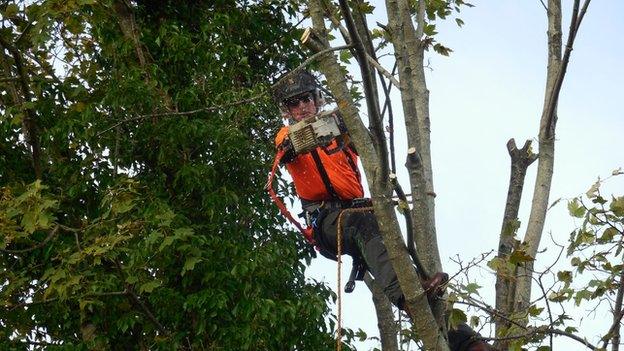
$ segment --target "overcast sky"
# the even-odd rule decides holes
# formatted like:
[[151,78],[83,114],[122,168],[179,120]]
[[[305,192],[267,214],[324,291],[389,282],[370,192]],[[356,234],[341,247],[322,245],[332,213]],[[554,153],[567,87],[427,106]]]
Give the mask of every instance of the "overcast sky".
[[[539,0],[490,0],[473,2],[476,8],[463,8],[460,17],[466,24],[459,29],[453,20],[438,24],[437,40],[454,50],[450,57],[428,54],[431,69],[427,74],[431,100],[432,150],[438,239],[445,271],[454,273],[458,267],[448,259],[459,254],[465,261],[496,248],[503,214],[508,183],[510,162],[505,144],[512,137],[521,148],[526,139],[533,139],[536,149],[540,114],[542,110],[546,68],[546,13]],[[622,38],[624,34],[624,2],[617,0],[592,1],[579,32],[563,87],[558,110],[557,137],[554,175],[550,201],[560,198],[572,198],[586,191],[599,176],[606,177],[615,169],[624,166],[624,121],[621,105],[624,100],[624,93],[620,86],[624,81]],[[377,335],[376,320],[370,294],[362,282],[353,294],[343,294],[343,317],[345,325],[354,329],[362,328],[370,335]],[[563,202],[549,211],[540,249],[549,248],[536,262],[538,268],[550,265],[555,251],[548,234],[564,245],[575,225]],[[594,342],[607,330],[609,317],[603,312],[592,314],[582,308],[573,313],[581,334]],[[308,276],[325,282],[336,290],[336,264],[319,256],[308,270]],[[537,166],[537,162],[529,168],[520,215],[522,223],[519,233],[524,234]],[[493,305],[494,279],[488,270],[475,270],[471,276],[481,285],[483,298]],[[624,194],[624,177],[620,176],[606,184],[607,193]],[[583,349],[579,343],[556,338],[555,350]],[[387,23],[382,2],[377,0],[375,17],[369,18],[369,23]],[[572,1],[564,0],[564,30],[566,34]],[[397,166],[404,164],[405,144],[397,142]],[[351,262],[346,260],[342,281],[347,279]],[[360,350],[368,350],[377,344],[369,342],[361,345]],[[400,113],[400,105],[395,104],[394,112]],[[404,179],[403,186],[408,189],[408,183]]]

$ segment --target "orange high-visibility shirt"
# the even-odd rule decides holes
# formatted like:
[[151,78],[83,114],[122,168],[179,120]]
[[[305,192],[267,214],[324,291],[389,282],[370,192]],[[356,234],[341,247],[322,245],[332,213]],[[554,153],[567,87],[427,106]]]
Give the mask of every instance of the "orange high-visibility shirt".
[[[358,168],[358,157],[351,147],[345,146],[342,150],[328,155],[323,147],[319,147],[308,153],[297,155],[293,161],[285,164],[287,170],[293,179],[297,195],[302,199],[310,201],[339,200],[333,198],[322,179],[321,172],[312,154],[316,152],[320,161],[320,165],[325,171],[332,186],[340,200],[350,200],[363,197],[364,193]],[[275,139],[276,146],[280,146],[288,134],[288,125],[280,129]],[[327,149],[333,149],[338,145],[334,139]]]

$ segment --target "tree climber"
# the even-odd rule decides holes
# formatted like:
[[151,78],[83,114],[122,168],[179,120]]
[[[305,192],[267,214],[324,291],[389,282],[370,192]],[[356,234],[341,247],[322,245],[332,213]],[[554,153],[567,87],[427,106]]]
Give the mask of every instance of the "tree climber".
[[[353,257],[354,262],[361,262],[383,288],[385,294],[395,306],[411,315],[405,305],[404,297],[380,234],[376,218],[371,210],[365,211],[346,211],[339,220],[340,213],[346,209],[371,205],[363,197],[364,193],[358,168],[358,154],[352,144],[342,139],[335,138],[326,146],[319,146],[308,152],[297,154],[289,137],[289,125],[281,128],[275,139],[276,145],[281,154],[281,161],[292,177],[297,194],[302,203],[303,215],[312,231],[307,233],[307,239],[314,244],[323,256],[336,261],[337,249],[338,222],[341,222],[341,252]],[[314,76],[306,71],[300,71],[281,80],[273,91],[273,96],[284,117],[288,119],[290,125],[317,115],[324,102],[321,92]],[[463,323],[457,329],[449,331],[448,338],[452,351],[479,351],[492,350],[488,344],[479,339],[480,335]],[[448,280],[448,275],[438,272],[432,278],[420,282],[430,298],[439,293],[443,284]],[[346,134],[347,130],[341,118],[337,117],[340,133]]]

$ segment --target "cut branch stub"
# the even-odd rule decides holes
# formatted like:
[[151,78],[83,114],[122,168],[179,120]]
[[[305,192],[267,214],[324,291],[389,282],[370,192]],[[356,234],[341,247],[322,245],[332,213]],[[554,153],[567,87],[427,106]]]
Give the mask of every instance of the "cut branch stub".
[[[513,138],[507,142],[507,147],[511,160],[511,168],[508,192],[504,216],[499,238],[499,247],[497,259],[502,261],[506,260],[517,244],[515,234],[519,226],[518,215],[525,178],[528,167],[537,159],[538,155],[532,152],[531,145],[531,139],[526,141],[522,149],[518,149]],[[496,309],[508,316],[512,311],[512,304],[514,299],[515,281],[505,269],[506,265],[497,265],[496,296]],[[508,321],[500,318],[496,318],[496,325],[497,333],[509,327]]]
[[416,151],[416,147],[410,147],[407,152],[407,156],[406,167],[410,168],[415,167],[422,167],[422,161],[420,157]]
[[523,149],[517,149],[515,139],[511,138],[507,143],[507,148],[512,160],[512,165],[519,163],[526,163],[525,168],[526,168],[538,158],[538,154],[534,154],[531,147],[532,145],[532,140],[527,140],[522,148]]

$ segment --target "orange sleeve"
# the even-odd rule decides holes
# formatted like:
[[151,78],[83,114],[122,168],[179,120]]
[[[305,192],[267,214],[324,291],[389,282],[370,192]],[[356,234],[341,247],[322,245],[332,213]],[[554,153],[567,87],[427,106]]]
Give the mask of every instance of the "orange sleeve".
[[288,134],[288,128],[287,126],[283,126],[278,132],[275,138],[275,145],[277,146],[281,145],[284,140]]

